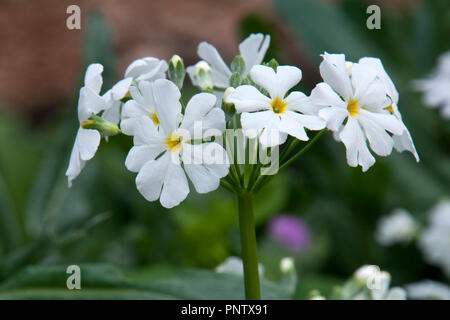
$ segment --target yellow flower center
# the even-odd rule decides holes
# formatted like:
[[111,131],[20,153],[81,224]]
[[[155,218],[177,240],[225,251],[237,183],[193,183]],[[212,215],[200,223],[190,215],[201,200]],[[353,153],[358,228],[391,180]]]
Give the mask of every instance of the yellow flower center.
[[389,106],[384,108],[384,109],[389,111],[390,113],[394,114],[394,111],[392,105]]
[[158,118],[157,117],[156,112],[153,112],[151,116],[150,117],[150,118],[153,122],[155,125],[156,126],[158,126],[160,123]]
[[277,97],[276,98],[272,100],[271,105],[270,103],[273,112],[277,114],[281,114],[284,113],[287,104],[281,99],[282,98]]
[[359,109],[357,100],[351,99],[348,102],[347,107],[348,113],[349,111],[350,116],[354,117],[355,116],[358,114],[358,109]]
[[132,98],[130,92],[131,91],[127,91],[127,92],[124,97],[124,99],[129,98],[131,99]]
[[182,140],[182,137],[176,134],[172,133],[171,133],[167,139],[165,143],[170,151],[173,152],[175,152],[181,150],[182,146],[181,144]]

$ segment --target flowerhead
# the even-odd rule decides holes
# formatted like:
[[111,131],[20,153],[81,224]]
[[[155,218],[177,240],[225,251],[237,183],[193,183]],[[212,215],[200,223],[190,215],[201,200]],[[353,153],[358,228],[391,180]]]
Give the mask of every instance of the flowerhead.
[[134,133],[134,146],[130,151],[126,160],[126,166],[130,171],[137,172],[136,182],[139,192],[149,201],[159,200],[164,207],[169,208],[176,206],[190,193],[186,174],[193,184],[197,192],[206,193],[215,190],[219,185],[220,179],[228,174],[229,162],[226,152],[220,144],[206,140],[216,135],[220,135],[225,130],[225,117],[222,110],[215,107],[216,97],[208,93],[200,93],[191,98],[187,105],[183,116],[181,112],[180,92],[176,85],[170,81],[161,78],[153,83],[153,95],[155,112],[159,123],[157,127],[151,117],[141,117],[137,123]]
[[375,159],[369,150],[369,146],[372,151],[381,156],[386,156],[390,154],[394,146],[416,153],[412,141],[407,142],[411,145],[401,146],[395,142],[396,136],[406,140],[410,139],[410,135],[396,110],[396,104],[398,100],[398,96],[392,82],[378,59],[368,58],[363,58],[357,63],[346,63],[344,54],[332,54],[324,53],[323,61],[320,65],[320,72],[324,82],[318,84],[311,94],[311,103],[320,110],[318,115],[325,120],[328,128],[334,132],[337,139],[343,142],[346,148],[347,161],[350,166],[355,167],[360,165],[365,172],[375,163]]
[[270,67],[261,65],[257,65],[252,68],[250,72],[250,76],[253,82],[261,88],[265,90],[266,95],[254,86],[250,85],[239,86],[235,91],[228,95],[225,102],[234,104],[237,112],[241,114],[241,124],[245,134],[250,138],[255,138],[259,135],[259,141],[263,147],[272,147],[284,143],[289,135],[301,140],[305,141],[309,140],[304,128],[312,130],[319,130],[325,127],[325,122],[316,115],[310,114],[311,110],[308,99],[302,92],[296,91],[287,94],[289,90],[301,81],[302,74],[300,69],[292,66],[278,66],[276,71]]

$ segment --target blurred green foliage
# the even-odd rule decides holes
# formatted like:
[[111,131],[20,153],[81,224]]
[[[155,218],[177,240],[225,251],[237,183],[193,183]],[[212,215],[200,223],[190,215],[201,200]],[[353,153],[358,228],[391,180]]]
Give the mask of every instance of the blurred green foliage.
[[[181,268],[211,269],[231,255],[239,255],[240,247],[235,198],[222,189],[206,195],[198,195],[192,190],[187,200],[172,210],[166,210],[158,204],[145,201],[135,188],[134,175],[123,166],[132,139],[124,136],[104,141],[94,160],[90,161],[71,189],[67,188],[65,172],[76,129],[76,93],[68,112],[56,115],[38,129],[27,126],[21,119],[6,113],[0,114],[0,284],[0,298],[23,297],[73,297],[64,289],[65,265],[86,264],[87,289],[76,298],[240,298],[241,280],[205,270],[177,270]],[[295,256],[300,281],[294,298],[306,298],[312,288],[326,294],[362,264],[377,264],[392,273],[395,286],[425,278],[446,281],[440,271],[424,263],[422,256],[414,244],[384,248],[373,240],[377,220],[397,207],[407,208],[422,222],[426,221],[426,211],[440,199],[450,194],[450,123],[441,119],[438,113],[423,106],[420,95],[411,91],[411,79],[425,76],[435,63],[437,55],[450,48],[450,2],[443,0],[422,1],[412,10],[399,11],[382,9],[382,30],[369,30],[365,27],[367,3],[359,1],[345,1],[341,4],[309,0],[276,0],[274,6],[308,56],[306,63],[318,72],[321,52],[345,53],[349,59],[356,60],[364,56],[380,57],[400,92],[400,109],[421,157],[421,162],[417,165],[411,155],[395,153],[386,159],[378,157],[376,165],[366,173],[346,165],[344,145],[335,142],[330,134],[325,135],[314,148],[260,191],[255,200],[255,208],[260,259],[266,268],[267,279],[276,281],[280,279],[278,263],[283,256]],[[101,16],[91,15],[85,27],[83,67],[80,71],[80,84],[85,65],[98,61],[105,66],[104,88],[108,88],[121,77],[114,70],[114,54],[108,27]],[[281,212],[299,215],[312,228],[313,245],[303,253],[288,252],[268,238],[265,225],[268,219]],[[276,29],[261,16],[251,15],[242,21],[240,32],[242,38],[252,32],[260,31],[272,34],[272,43],[268,58],[274,57],[286,64]],[[282,288],[269,281],[262,293],[271,298],[287,297]],[[306,94],[315,84],[304,81],[301,85]]]

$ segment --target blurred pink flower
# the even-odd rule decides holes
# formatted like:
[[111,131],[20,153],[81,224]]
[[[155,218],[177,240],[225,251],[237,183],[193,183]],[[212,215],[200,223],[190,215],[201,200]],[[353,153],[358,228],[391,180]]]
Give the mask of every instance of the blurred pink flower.
[[283,246],[292,251],[298,252],[306,250],[309,246],[311,241],[311,233],[307,225],[299,218],[295,216],[286,214],[279,214],[270,220],[268,224],[268,233],[271,238],[279,243]]

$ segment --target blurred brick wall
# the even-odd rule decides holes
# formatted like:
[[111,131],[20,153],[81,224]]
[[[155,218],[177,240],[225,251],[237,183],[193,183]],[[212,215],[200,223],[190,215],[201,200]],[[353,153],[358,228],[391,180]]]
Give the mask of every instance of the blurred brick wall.
[[34,117],[47,110],[60,107],[69,98],[76,94],[75,89],[80,63],[80,48],[82,31],[66,29],[66,8],[71,4],[79,5],[83,14],[95,9],[104,14],[112,30],[118,63],[118,71],[122,72],[131,61],[142,56],[155,56],[167,59],[175,52],[183,56],[188,64],[196,61],[196,47],[200,41],[205,40],[212,42],[227,57],[234,55],[237,49],[238,22],[251,11],[270,17],[272,13],[269,0],[216,0],[125,0],[1,0],[0,5],[0,105],[8,107]]
[[[40,114],[65,105],[67,99],[77,94],[76,81],[80,71],[80,47],[82,31],[66,29],[66,9],[71,4],[80,5],[83,15],[94,9],[104,14],[112,31],[118,66],[118,71],[122,73],[130,62],[137,58],[145,56],[154,56],[167,59],[175,52],[183,56],[187,65],[196,62],[196,47],[201,40],[212,42],[225,57],[230,58],[237,52],[238,22],[250,13],[257,13],[273,23],[277,26],[277,34],[283,43],[283,50],[293,63],[299,63],[302,59],[297,48],[282,21],[276,18],[270,0],[75,0],[0,0],[0,106],[10,108],[32,118],[39,118]],[[400,6],[411,4],[415,0],[400,0],[384,1],[378,0],[374,2]],[[307,78],[309,65],[301,64]]]

